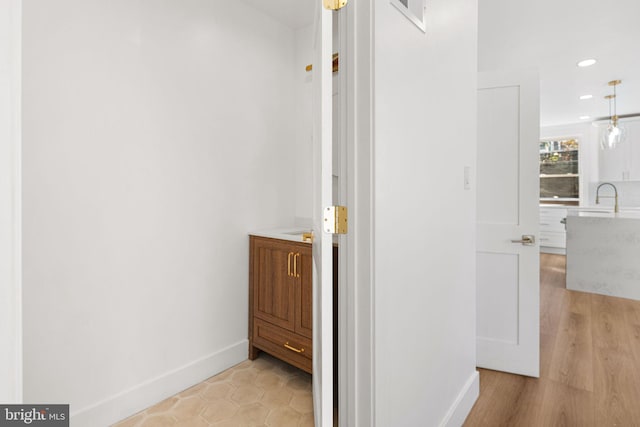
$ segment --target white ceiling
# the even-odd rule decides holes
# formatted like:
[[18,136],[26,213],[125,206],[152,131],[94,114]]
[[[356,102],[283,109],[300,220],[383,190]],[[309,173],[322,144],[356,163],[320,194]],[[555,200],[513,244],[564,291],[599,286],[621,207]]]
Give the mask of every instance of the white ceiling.
[[[589,115],[593,119],[608,116],[608,102],[603,97],[613,91],[607,84],[610,80],[621,79],[622,83],[617,90],[618,115],[640,113],[640,0],[611,0],[606,2],[595,0],[479,0],[479,70],[518,68],[535,66],[539,68],[541,84],[541,125],[545,126],[580,122],[580,116]],[[597,58],[598,64],[587,68],[578,68],[575,63],[586,58]],[[579,100],[580,95],[594,95],[591,100]]]
[[315,0],[241,0],[246,3],[286,25],[294,29],[307,26],[313,23]]
[[[608,116],[608,103],[603,97],[612,92],[607,84],[610,80],[621,79],[622,83],[618,88],[617,106],[619,115],[640,113],[640,0],[510,0],[479,0],[479,70],[487,70],[535,67],[539,69],[541,89],[541,126],[581,122],[580,116],[590,115],[589,121]],[[312,24],[315,0],[241,0],[291,28],[299,28]],[[578,68],[575,63],[586,58],[596,58],[599,62],[592,67]],[[594,95],[591,100],[579,100],[580,95]]]

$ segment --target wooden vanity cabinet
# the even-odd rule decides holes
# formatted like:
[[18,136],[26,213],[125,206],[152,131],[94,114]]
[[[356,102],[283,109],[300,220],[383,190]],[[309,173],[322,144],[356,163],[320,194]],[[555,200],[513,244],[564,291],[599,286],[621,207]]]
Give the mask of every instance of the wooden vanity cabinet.
[[312,373],[312,248],[310,244],[254,236],[250,236],[249,301],[249,359],[254,360],[260,351],[264,351],[307,372]]

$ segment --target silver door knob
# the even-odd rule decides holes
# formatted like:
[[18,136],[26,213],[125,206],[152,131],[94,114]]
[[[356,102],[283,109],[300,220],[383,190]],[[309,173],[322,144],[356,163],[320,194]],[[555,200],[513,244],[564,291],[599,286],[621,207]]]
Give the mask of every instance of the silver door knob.
[[531,235],[523,235],[521,240],[511,240],[512,243],[519,243],[526,246],[531,246],[535,245],[535,236]]

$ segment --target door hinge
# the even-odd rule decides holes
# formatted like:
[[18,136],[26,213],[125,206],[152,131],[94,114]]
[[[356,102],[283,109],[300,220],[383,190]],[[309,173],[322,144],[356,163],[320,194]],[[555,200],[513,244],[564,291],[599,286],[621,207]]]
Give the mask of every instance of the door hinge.
[[332,234],[346,234],[348,227],[347,207],[343,206],[331,206],[324,209],[324,232]]
[[323,4],[325,8],[325,9],[332,10],[339,10],[346,6],[348,0],[323,0]]

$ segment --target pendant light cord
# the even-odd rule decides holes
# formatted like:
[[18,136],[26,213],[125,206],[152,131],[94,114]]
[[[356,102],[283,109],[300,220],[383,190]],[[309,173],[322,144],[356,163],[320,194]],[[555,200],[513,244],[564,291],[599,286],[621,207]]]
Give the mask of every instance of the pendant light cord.
[[617,97],[616,88],[617,84],[614,84],[613,86],[614,94],[613,103],[614,107],[613,112],[614,110],[614,116],[613,123],[617,128]]

